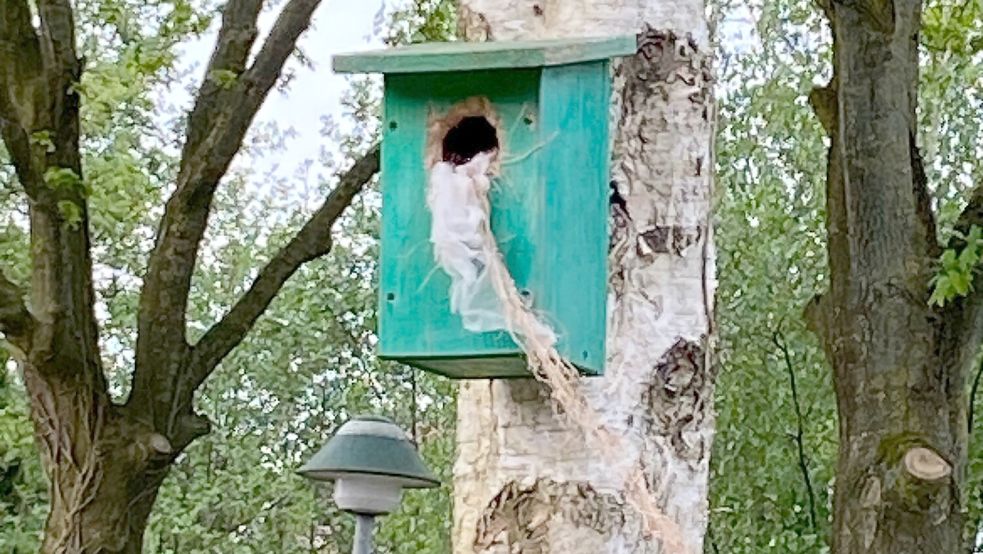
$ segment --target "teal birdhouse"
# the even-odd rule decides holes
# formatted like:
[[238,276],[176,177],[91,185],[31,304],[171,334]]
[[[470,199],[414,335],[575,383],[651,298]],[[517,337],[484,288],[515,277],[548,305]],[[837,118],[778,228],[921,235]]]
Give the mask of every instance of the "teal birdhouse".
[[482,152],[491,152],[490,226],[509,270],[526,302],[555,331],[559,353],[589,375],[603,374],[605,359],[609,193],[611,58],[635,53],[635,37],[517,42],[423,44],[381,51],[341,55],[334,58],[334,70],[349,73],[384,73],[381,182],[382,210],[380,275],[379,356],[459,379],[529,376],[521,351],[505,330],[477,332],[466,329],[461,315],[451,310],[451,278],[436,262],[431,237],[432,214],[428,207],[428,183],[435,164],[464,164]]

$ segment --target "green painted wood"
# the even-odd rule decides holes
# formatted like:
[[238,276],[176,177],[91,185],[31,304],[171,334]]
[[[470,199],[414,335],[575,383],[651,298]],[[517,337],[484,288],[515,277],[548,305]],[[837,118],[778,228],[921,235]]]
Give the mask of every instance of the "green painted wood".
[[531,378],[525,357],[514,355],[505,355],[475,358],[433,358],[411,359],[398,359],[402,363],[454,379],[499,378]]
[[[417,360],[433,358],[462,359],[504,355],[517,356],[520,352],[506,332],[474,334],[463,329],[459,316],[450,312],[448,292],[451,279],[435,264],[429,238],[431,220],[426,204],[427,171],[424,164],[428,119],[431,113],[442,114],[455,104],[472,96],[485,96],[492,101],[504,128],[500,141],[507,152],[531,152],[538,139],[536,128],[523,122],[524,115],[536,115],[540,69],[524,69],[441,74],[387,75],[385,85],[381,178],[383,199],[383,209],[380,278],[380,357],[401,360]],[[535,258],[532,211],[528,210],[537,189],[538,154],[534,152],[525,159],[504,165],[501,177],[497,179],[492,196],[492,227],[502,247],[506,262],[520,287],[525,286]]]
[[454,378],[528,377],[522,354],[506,332],[476,333],[465,331],[458,316],[449,312],[449,277],[436,267],[429,241],[430,217],[425,201],[427,182],[424,155],[429,118],[472,96],[487,96],[500,119],[503,164],[492,190],[492,227],[517,286],[530,292],[535,309],[547,317],[560,336],[559,351],[588,375],[602,375],[605,357],[609,151],[608,115],[610,88],[607,60],[538,69],[485,70],[454,73],[404,74],[386,75],[384,107],[382,162],[383,217],[381,230],[379,352],[382,358],[393,359]]
[[544,69],[540,87],[540,131],[546,143],[543,156],[539,158],[543,200],[537,244],[546,245],[537,282],[531,284],[560,338],[558,349],[562,355],[588,373],[603,373],[605,358],[609,228],[609,183],[610,177],[609,144],[610,74],[606,61]]
[[333,56],[333,70],[340,73],[414,73],[467,71],[512,68],[535,68],[595,61],[634,54],[636,50],[636,38],[632,36],[598,38],[560,39],[537,41],[495,42],[470,43],[465,42],[426,43],[373,51],[349,53]]

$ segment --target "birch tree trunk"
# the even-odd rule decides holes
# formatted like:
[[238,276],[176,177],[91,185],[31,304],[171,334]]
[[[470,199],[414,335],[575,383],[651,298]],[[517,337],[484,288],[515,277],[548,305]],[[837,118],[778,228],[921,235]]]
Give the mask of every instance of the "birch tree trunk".
[[679,526],[688,554],[701,553],[707,522],[708,463],[714,426],[712,409],[713,373],[706,359],[711,314],[713,265],[709,213],[712,167],[712,108],[709,35],[703,0],[461,0],[461,33],[469,40],[507,40],[638,34],[639,54],[618,64],[614,72],[612,214],[609,290],[608,360],[605,377],[585,380],[584,390],[610,430],[622,435],[628,447],[620,460],[606,460],[584,443],[583,434],[552,413],[546,389],[531,380],[468,381],[461,385],[458,413],[458,457],[455,467],[454,553],[665,553],[657,537],[644,537],[639,518],[624,501],[623,470],[640,459],[659,506]]

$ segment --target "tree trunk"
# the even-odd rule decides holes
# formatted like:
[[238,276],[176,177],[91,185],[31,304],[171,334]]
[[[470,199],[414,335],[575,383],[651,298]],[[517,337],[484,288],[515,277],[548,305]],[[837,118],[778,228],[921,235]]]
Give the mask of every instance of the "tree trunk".
[[[585,380],[585,390],[607,426],[629,445],[625,460],[642,459],[659,508],[678,524],[689,554],[701,553],[707,521],[708,465],[713,428],[712,406],[713,374],[706,362],[711,306],[712,255],[708,218],[711,178],[712,105],[709,60],[711,50],[702,0],[610,0],[603,2],[544,0],[462,0],[460,18],[463,33],[469,40],[506,40],[629,34],[639,35],[639,54],[617,66],[615,78],[613,187],[625,203],[613,209],[609,294],[608,362],[604,378]],[[458,456],[455,468],[454,552],[591,553],[662,553],[658,537],[644,537],[638,516],[625,504],[623,482],[611,464],[584,445],[582,434],[553,414],[544,388],[529,379],[463,382],[458,405]]]
[[[97,491],[63,476],[56,489],[64,498],[53,498],[46,524],[41,554],[140,554],[143,550],[143,536],[166,469],[158,470],[155,476],[145,472],[138,475],[131,475],[132,469],[109,456],[97,462],[105,475],[112,475],[119,480],[103,480]],[[79,508],[78,498],[85,498],[85,494],[92,494],[91,503]]]
[[840,441],[834,502],[833,550],[838,554],[882,553],[887,554],[955,553],[963,551],[960,490],[966,453],[966,402],[964,386],[967,366],[979,342],[965,340],[966,320],[929,307],[929,295],[933,264],[939,250],[926,182],[915,141],[920,15],[920,0],[833,2],[826,8],[834,35],[834,78],[828,86],[813,93],[811,100],[831,139],[828,181],[829,291],[817,299],[807,315],[822,338],[833,369],[840,421]]
[[86,373],[39,371],[29,364],[24,371],[26,385],[33,401],[32,416],[49,484],[50,507],[41,550],[42,554],[85,554],[138,553],[142,551],[142,537],[158,490],[174,457],[170,443],[147,426],[135,423],[120,406],[112,405],[105,393],[79,394],[85,390],[92,390],[90,383],[79,382],[78,378]]

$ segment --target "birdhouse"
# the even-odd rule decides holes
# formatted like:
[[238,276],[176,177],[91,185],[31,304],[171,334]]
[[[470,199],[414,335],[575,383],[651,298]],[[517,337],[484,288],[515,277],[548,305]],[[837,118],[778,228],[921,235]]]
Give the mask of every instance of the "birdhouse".
[[436,264],[431,238],[432,215],[428,207],[428,182],[435,163],[464,164],[482,152],[491,152],[490,225],[505,262],[524,300],[556,332],[558,351],[587,375],[603,374],[605,356],[610,137],[609,126],[611,86],[610,58],[635,53],[635,37],[524,42],[439,43],[336,56],[333,69],[341,73],[384,73],[381,175],[382,217],[380,266],[379,356],[455,378],[517,377],[530,375],[521,351],[506,330],[469,331],[451,305],[451,277]]

